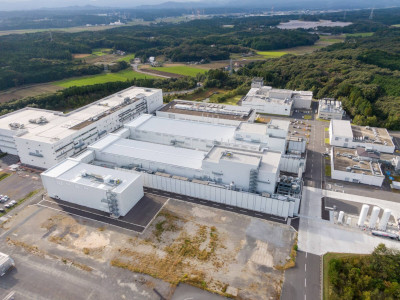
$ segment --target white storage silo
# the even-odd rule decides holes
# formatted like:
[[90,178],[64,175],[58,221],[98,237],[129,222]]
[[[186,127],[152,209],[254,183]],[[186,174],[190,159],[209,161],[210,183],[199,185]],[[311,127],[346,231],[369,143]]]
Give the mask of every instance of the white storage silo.
[[379,230],[384,231],[385,231],[390,217],[391,215],[391,210],[389,209],[385,209],[384,211],[378,227]]
[[376,223],[378,219],[379,215],[379,214],[381,210],[378,206],[374,206],[370,217],[369,224],[369,228],[374,229],[376,227]]
[[361,227],[362,225],[363,227],[368,213],[369,207],[369,205],[363,204],[361,210],[360,215],[358,220],[357,225]]
[[351,224],[351,217],[348,217],[346,223],[349,227]]
[[340,211],[338,217],[338,224],[343,224],[344,214],[344,212],[342,211]]

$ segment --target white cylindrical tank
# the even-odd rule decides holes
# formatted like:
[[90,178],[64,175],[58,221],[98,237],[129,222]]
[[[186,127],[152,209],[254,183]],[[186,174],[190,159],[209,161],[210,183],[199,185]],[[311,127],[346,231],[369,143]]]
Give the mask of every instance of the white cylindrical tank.
[[391,215],[391,210],[389,209],[385,209],[384,211],[378,227],[379,230],[384,231],[386,230],[387,224]]
[[381,211],[380,207],[376,206],[374,206],[370,217],[369,224],[369,228],[374,229],[376,227],[376,223],[378,219],[380,211]]
[[338,217],[338,224],[343,224],[344,212],[342,211],[340,211]]
[[369,205],[363,204],[361,210],[360,215],[358,220],[357,225],[361,227],[362,225],[363,227],[368,213],[369,207]]
[[351,224],[351,217],[348,217],[346,223],[349,227]]

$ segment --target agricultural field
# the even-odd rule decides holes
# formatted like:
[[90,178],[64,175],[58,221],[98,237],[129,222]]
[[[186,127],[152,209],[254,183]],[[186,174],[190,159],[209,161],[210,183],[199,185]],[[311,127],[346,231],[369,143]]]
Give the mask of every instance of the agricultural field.
[[288,52],[282,51],[260,51],[256,54],[263,56],[265,58],[277,58],[282,56],[286,54],[288,54]]
[[160,67],[150,68],[151,70],[155,70],[179,75],[195,77],[198,73],[204,73],[208,70],[189,66],[182,65],[178,65],[176,66],[172,66]]
[[346,37],[368,37],[373,35],[375,33],[373,32],[368,32],[364,33],[360,33],[346,34]]
[[101,56],[109,54],[112,52],[112,49],[108,48],[99,48],[97,49],[93,49],[92,54],[92,55],[97,56]]
[[89,85],[100,84],[110,82],[124,81],[128,80],[137,79],[144,79],[157,78],[153,76],[136,72],[129,69],[130,70],[125,70],[115,73],[106,73],[90,76],[88,76],[63,80],[61,81],[53,82],[53,85],[61,87],[66,88],[74,86],[84,86]]
[[130,54],[126,55],[116,61],[124,61],[128,63],[135,58],[135,54]]
[[9,101],[21,99],[30,96],[34,97],[40,95],[45,94],[49,94],[54,93],[63,88],[49,83],[43,83],[45,84],[41,84],[29,85],[17,88],[13,88],[3,91],[0,92],[0,103],[8,102]]

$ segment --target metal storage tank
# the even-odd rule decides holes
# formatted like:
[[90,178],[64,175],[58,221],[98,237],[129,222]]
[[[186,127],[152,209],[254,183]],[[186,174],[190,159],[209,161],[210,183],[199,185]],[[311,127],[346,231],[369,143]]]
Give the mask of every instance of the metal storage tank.
[[361,227],[362,225],[363,227],[368,213],[369,207],[369,205],[364,204],[361,209],[360,215],[358,220],[357,225]]
[[385,231],[387,226],[387,224],[391,215],[391,210],[389,209],[385,209],[384,211],[378,227],[379,230]]
[[351,219],[352,218],[348,217],[346,223],[349,227],[351,224]]
[[338,218],[338,222],[339,224],[343,224],[344,214],[344,213],[345,212],[341,211],[340,210]]
[[376,206],[374,206],[370,217],[369,224],[369,228],[374,229],[376,227],[376,223],[378,219],[379,214],[381,210],[380,207]]

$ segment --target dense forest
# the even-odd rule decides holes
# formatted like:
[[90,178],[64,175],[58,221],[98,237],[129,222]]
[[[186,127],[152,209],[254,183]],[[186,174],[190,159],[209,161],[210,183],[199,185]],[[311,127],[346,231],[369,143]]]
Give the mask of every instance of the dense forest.
[[251,64],[240,70],[239,74],[247,76],[260,76],[264,78],[265,84],[277,87],[314,91],[314,98],[333,97],[342,100],[345,109],[353,118],[354,123],[373,126],[381,126],[391,129],[400,129],[400,65],[399,61],[400,45],[400,28],[391,28],[378,31],[374,36],[359,38],[349,38],[343,43],[335,44],[308,55],[300,56],[287,55],[278,59]]
[[[210,20],[198,20],[177,24],[160,24],[148,26],[130,26],[95,32],[89,31],[76,33],[56,32],[43,32],[27,34],[0,36],[0,90],[27,84],[47,82],[69,77],[96,74],[103,71],[103,67],[86,64],[83,60],[73,59],[73,54],[84,53],[91,53],[94,48],[113,48],[135,54],[145,60],[150,56],[164,55],[168,59],[172,61],[179,61],[222,60],[229,59],[231,52],[244,53],[249,52],[251,48],[258,50],[270,50],[305,45],[312,45],[318,39],[317,35],[301,30],[282,30],[268,27],[278,24],[280,20],[257,17],[253,18],[217,18]],[[233,27],[224,27],[225,24],[233,25]],[[127,66],[121,65],[119,69]]]
[[50,110],[67,111],[75,109],[132,86],[140,86],[152,88],[159,88],[166,92],[170,91],[185,90],[195,88],[197,85],[197,79],[190,77],[184,77],[186,78],[156,79],[138,79],[122,82],[111,82],[103,84],[99,84],[79,87],[72,87],[65,89],[53,94],[34,97],[29,97],[14,101],[4,103],[0,103],[0,115],[2,115],[28,106]]
[[400,299],[400,251],[389,249],[383,244],[379,244],[375,249],[371,255],[363,256],[352,256],[336,259],[329,260],[329,267],[328,271],[330,284],[333,286],[333,294],[329,299],[341,299],[345,300],[358,299],[385,299],[389,300]]

